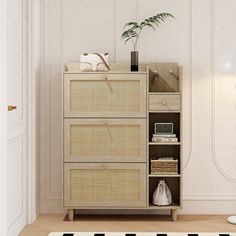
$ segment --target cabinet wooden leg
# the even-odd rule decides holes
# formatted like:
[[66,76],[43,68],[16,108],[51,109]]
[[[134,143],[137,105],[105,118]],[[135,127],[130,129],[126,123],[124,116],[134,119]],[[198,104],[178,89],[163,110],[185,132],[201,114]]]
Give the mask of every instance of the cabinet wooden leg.
[[69,209],[68,211],[69,221],[73,221],[74,217],[74,209]]
[[177,210],[176,209],[172,209],[171,211],[172,221],[176,221],[177,219]]

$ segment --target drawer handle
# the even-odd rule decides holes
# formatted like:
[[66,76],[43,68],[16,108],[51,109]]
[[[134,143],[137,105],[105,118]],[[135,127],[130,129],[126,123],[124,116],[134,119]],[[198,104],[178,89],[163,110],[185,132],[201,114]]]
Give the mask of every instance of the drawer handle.
[[107,132],[111,141],[113,141],[112,133],[111,132],[108,121],[103,121],[103,126],[104,124],[107,130]]
[[105,77],[104,79],[106,83],[107,81],[107,85],[111,93],[112,91],[113,93],[113,89],[108,79],[108,77]]
[[162,105],[167,105],[167,103],[164,99],[162,102],[161,100]]

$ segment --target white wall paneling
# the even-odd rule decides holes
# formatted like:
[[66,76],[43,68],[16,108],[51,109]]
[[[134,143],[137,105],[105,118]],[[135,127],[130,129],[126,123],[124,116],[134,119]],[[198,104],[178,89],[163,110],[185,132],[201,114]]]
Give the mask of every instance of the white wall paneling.
[[[213,36],[213,48],[215,48],[212,55],[213,59],[212,73],[213,93],[212,101],[213,111],[212,123],[213,127],[213,131],[212,135],[213,139],[213,150],[212,150],[215,163],[222,176],[231,182],[236,184],[236,148],[235,144],[236,136],[236,47],[235,42],[236,36],[236,30],[232,23],[236,21],[236,15],[233,13],[236,9],[235,2],[231,0],[227,0],[223,5],[223,1],[216,0],[213,5],[213,13],[212,17],[214,25],[212,30]],[[232,189],[236,195],[236,189],[235,185]],[[224,7],[225,4],[233,7]]]
[[236,201],[236,170],[235,155],[236,123],[235,78],[236,74],[235,51],[236,32],[234,27],[236,4],[235,0],[182,0],[178,1],[168,0],[99,0],[65,0],[43,0],[42,8],[41,61],[42,59],[40,91],[41,95],[40,116],[41,144],[40,148],[41,158],[41,212],[62,212],[62,178],[62,85],[61,74],[62,64],[71,61],[78,61],[81,52],[110,52],[111,61],[124,61],[129,63],[131,44],[124,46],[120,39],[123,25],[128,21],[138,19],[142,20],[151,15],[164,11],[173,13],[177,19],[170,19],[155,32],[150,29],[145,30],[139,44],[140,62],[155,62],[174,61],[183,66],[184,145],[184,206],[183,213],[232,213],[235,209],[229,207],[232,202]]
[[[7,170],[8,174],[8,230],[14,231],[14,225],[17,221],[21,220],[24,227],[25,221],[24,223],[25,217],[25,193],[26,191],[24,183],[25,181],[25,163],[26,163],[25,159],[26,153],[24,136],[20,135],[8,140],[8,166]],[[14,178],[12,177],[12,173],[14,173]]]
[[34,222],[40,211],[40,201],[39,194],[40,190],[39,171],[40,166],[39,161],[39,118],[39,79],[40,81],[39,72],[40,50],[40,1],[36,0],[27,1],[27,55],[27,85],[28,99],[27,103],[28,111],[27,128],[28,126],[27,135],[27,149],[28,153],[27,164],[28,164],[27,171],[27,178],[28,182],[27,189],[28,196],[27,201],[27,216],[29,224]]
[[[41,169],[40,176],[41,180],[40,189],[40,199],[41,211],[61,211],[60,201],[62,194],[61,195],[62,187],[62,170],[62,122],[61,118],[62,114],[62,98],[61,96],[62,92],[61,87],[62,49],[62,35],[61,31],[62,27],[62,1],[42,1],[41,30],[41,48],[44,48],[41,52],[41,66],[40,75],[41,79],[39,87],[40,87],[40,155]],[[49,208],[54,204],[58,205],[53,209]]]

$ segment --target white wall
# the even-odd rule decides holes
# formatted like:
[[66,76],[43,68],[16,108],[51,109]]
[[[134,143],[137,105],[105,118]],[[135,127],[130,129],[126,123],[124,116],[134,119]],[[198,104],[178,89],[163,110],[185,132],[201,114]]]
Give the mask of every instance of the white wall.
[[184,206],[182,213],[231,213],[236,212],[236,87],[236,30],[235,26],[236,18],[236,0],[98,0],[42,0],[42,47],[41,58],[42,62],[40,91],[41,99],[40,106],[41,136],[41,212],[62,212],[62,206],[62,99],[62,83],[61,74],[62,64],[71,61],[78,61],[81,52],[109,52],[113,61],[129,61],[131,47],[123,45],[120,41],[120,37],[123,25],[128,21],[144,19],[148,16],[164,11],[175,14],[176,20],[170,20],[161,26],[156,33],[147,29],[140,42],[140,62],[177,62],[183,66],[184,86],[184,184],[183,192]]

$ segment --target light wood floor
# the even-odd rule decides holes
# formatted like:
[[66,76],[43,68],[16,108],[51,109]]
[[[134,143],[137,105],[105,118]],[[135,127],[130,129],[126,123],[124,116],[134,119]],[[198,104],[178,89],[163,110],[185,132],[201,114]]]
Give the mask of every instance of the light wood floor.
[[91,215],[93,216],[84,215],[86,216],[81,215],[76,221],[70,222],[64,220],[65,215],[40,215],[38,219],[33,224],[29,225],[21,232],[20,236],[47,236],[50,232],[57,231],[61,232],[66,231],[81,232],[79,231],[96,232],[141,232],[210,232],[236,232],[236,225],[231,225],[226,222],[227,216],[219,215],[210,215],[206,216],[198,215],[193,216],[187,215],[178,216],[178,221],[174,222],[171,221],[169,216],[99,216]]

